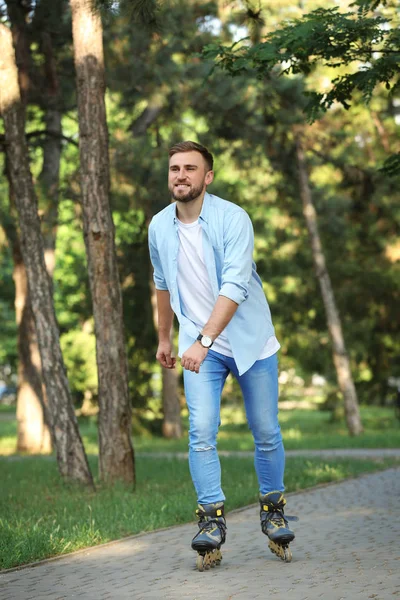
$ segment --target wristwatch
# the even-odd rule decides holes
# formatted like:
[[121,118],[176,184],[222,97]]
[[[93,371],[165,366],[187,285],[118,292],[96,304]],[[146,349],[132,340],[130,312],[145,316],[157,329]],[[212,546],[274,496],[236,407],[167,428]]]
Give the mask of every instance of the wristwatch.
[[199,341],[204,348],[210,349],[213,344],[213,343],[212,339],[209,336],[203,335],[201,332],[195,341]]

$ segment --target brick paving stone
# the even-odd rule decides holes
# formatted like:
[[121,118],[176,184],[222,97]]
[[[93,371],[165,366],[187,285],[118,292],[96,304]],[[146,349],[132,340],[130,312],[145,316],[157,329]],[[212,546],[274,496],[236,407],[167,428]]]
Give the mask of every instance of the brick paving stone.
[[223,550],[222,566],[200,573],[195,569],[195,553],[190,550],[190,542],[197,525],[191,524],[130,538],[15,571],[0,574],[0,600],[135,600],[250,600],[254,599],[293,600],[394,600],[400,596],[400,469],[392,469],[331,485],[288,495],[288,514],[299,515],[300,521],[293,524],[297,536],[292,545],[293,561],[288,565],[269,552],[266,537],[260,532],[258,507],[254,506],[227,514],[228,538]]

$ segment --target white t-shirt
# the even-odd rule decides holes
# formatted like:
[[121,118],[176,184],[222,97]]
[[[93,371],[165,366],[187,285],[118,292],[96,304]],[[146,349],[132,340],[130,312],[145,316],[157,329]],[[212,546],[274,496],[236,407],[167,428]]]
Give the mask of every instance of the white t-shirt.
[[[180,241],[178,256],[178,268],[177,281],[182,311],[187,318],[194,322],[200,333],[209,319],[214,307],[213,295],[211,286],[203,255],[203,247],[202,228],[198,220],[189,224],[183,223],[178,220],[178,233]],[[217,352],[229,357],[233,357],[227,334],[224,329],[219,336],[215,339],[212,348]],[[281,348],[276,336],[271,336],[267,341],[258,360],[264,359],[276,353]]]

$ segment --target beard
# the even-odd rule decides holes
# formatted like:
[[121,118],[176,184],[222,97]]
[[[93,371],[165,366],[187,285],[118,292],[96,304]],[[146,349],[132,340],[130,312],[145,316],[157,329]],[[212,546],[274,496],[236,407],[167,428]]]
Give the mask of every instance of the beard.
[[173,200],[184,203],[188,203],[194,200],[200,196],[203,191],[204,187],[204,181],[201,186],[195,187],[188,187],[187,192],[181,191],[177,193],[174,192],[174,186],[170,186],[170,191],[172,195]]

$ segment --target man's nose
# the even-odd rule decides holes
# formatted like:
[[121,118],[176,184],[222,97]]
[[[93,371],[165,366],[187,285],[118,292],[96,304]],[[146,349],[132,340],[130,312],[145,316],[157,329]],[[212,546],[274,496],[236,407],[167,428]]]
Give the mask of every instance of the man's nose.
[[184,169],[181,169],[178,174],[178,179],[186,179],[186,173]]

